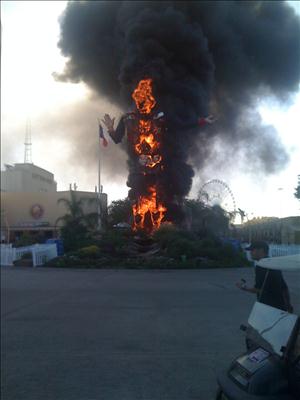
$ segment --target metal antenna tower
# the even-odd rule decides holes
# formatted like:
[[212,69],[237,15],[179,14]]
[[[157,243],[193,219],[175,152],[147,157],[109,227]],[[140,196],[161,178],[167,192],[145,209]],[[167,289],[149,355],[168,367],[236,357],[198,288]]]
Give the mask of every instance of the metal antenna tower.
[[28,163],[32,164],[32,154],[31,131],[31,123],[30,119],[27,119],[26,124],[25,144],[24,161],[24,163]]

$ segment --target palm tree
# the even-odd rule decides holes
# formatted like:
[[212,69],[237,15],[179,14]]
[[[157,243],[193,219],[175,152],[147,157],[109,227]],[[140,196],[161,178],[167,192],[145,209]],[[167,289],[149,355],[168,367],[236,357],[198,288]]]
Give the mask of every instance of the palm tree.
[[241,218],[241,222],[243,225],[244,219],[246,216],[246,212],[243,210],[239,208],[238,209],[238,214],[239,214]]
[[96,225],[97,217],[97,213],[93,213],[85,214],[83,210],[83,206],[86,201],[91,202],[97,201],[94,199],[84,199],[82,198],[78,199],[74,191],[70,191],[70,199],[62,198],[58,199],[57,202],[59,204],[64,204],[65,208],[67,209],[67,213],[56,220],[56,226],[62,222],[61,230],[61,234],[64,242],[65,250],[71,250],[82,247],[87,244],[89,232],[94,230]]
[[83,199],[77,199],[75,193],[71,189],[70,194],[70,199],[62,198],[58,199],[57,202],[59,204],[64,204],[64,205],[68,211],[68,212],[65,216],[61,217],[58,218],[56,222],[60,222],[58,221],[69,222],[71,218],[73,220],[78,220],[82,218],[84,214],[82,209],[83,203]]

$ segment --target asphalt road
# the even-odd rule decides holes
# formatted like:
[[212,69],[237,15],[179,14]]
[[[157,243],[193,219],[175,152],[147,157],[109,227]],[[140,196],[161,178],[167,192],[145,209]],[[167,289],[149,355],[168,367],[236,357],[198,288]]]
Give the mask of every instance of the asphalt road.
[[[40,268],[16,268],[1,268],[1,332],[2,400],[158,400],[213,399],[216,389],[216,371],[226,367],[235,355],[244,350],[244,337],[238,326],[246,320],[254,300],[253,295],[238,290],[234,284],[241,276],[251,282],[253,278],[253,269],[193,270],[184,271],[166,270],[139,271],[127,270],[75,270]],[[300,280],[292,273],[286,275],[296,312],[300,310]]]

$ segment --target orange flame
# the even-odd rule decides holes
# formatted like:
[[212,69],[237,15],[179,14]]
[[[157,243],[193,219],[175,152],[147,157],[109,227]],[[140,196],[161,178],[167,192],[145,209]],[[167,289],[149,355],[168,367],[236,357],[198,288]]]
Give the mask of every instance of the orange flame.
[[[151,119],[140,119],[138,128],[139,134],[137,141],[134,146],[135,151],[139,159],[140,164],[144,167],[143,175],[147,175],[153,168],[161,163],[162,157],[159,153],[160,143],[157,137],[157,129]],[[148,195],[139,197],[132,208],[134,217],[133,229],[149,229],[145,224],[146,215],[148,212],[151,227],[150,231],[159,227],[167,209],[162,204],[158,202],[156,185],[148,187]],[[152,94],[152,79],[146,79],[140,81],[132,96],[140,113],[146,115],[150,114],[152,110],[156,105],[156,101]]]
[[[140,196],[137,203],[133,207],[133,212],[135,217],[134,220],[134,229],[145,229],[145,217],[148,211],[153,229],[158,229],[164,216],[164,214],[167,209],[161,204],[157,204],[157,195],[155,187],[150,187],[149,189],[150,193],[149,196]],[[137,215],[140,218],[137,222]]]
[[145,114],[149,114],[156,104],[156,101],[152,94],[152,79],[146,79],[140,81],[137,87],[134,91],[132,95],[133,99],[135,100],[136,106],[140,113]]

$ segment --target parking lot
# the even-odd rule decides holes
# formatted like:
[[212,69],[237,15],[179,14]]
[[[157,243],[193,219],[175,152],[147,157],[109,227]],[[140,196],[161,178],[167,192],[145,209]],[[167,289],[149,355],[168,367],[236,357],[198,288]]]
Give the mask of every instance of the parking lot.
[[[234,283],[242,277],[252,284],[254,273],[253,269],[175,270],[69,270],[65,269],[6,267],[1,269],[1,326],[2,400],[158,400],[213,399],[216,388],[216,374],[218,370],[226,367],[235,355],[244,350],[244,335],[239,329],[240,323],[245,323],[255,297],[236,288]],[[298,314],[300,307],[300,280],[295,274],[290,273],[285,275],[290,288],[292,301]]]

